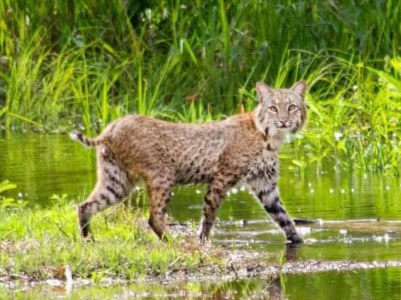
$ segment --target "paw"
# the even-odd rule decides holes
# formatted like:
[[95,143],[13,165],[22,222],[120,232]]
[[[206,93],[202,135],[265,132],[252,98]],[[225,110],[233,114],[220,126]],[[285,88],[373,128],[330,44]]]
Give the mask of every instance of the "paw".
[[206,234],[202,232],[199,236],[199,243],[201,246],[205,245],[209,242],[209,238],[207,234],[206,236]]
[[82,236],[82,240],[86,243],[95,243],[95,240],[93,236],[91,235],[87,236]]
[[287,243],[290,243],[294,245],[296,244],[300,244],[303,243],[303,239],[297,234],[295,234],[287,238]]
[[90,229],[88,224],[86,224],[82,226],[78,226],[81,228],[79,228],[81,237],[84,242],[95,242],[94,236],[93,235]]

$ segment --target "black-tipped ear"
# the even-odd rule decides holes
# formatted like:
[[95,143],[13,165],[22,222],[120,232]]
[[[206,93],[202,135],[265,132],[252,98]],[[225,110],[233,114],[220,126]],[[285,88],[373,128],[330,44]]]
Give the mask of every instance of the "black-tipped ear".
[[272,89],[262,82],[257,82],[256,87],[256,89],[258,96],[259,101],[262,103],[267,96],[271,94],[272,90]]
[[296,82],[291,89],[293,91],[304,97],[307,89],[307,85],[305,81],[301,80],[301,81]]

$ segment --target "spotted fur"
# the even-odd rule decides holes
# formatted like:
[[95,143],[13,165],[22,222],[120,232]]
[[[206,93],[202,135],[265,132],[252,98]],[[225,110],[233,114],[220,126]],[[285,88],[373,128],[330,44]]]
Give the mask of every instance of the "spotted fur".
[[192,124],[176,124],[138,115],[129,115],[112,122],[99,137],[92,139],[86,137],[79,133],[73,133],[72,138],[87,146],[97,148],[98,182],[92,194],[78,208],[78,218],[82,236],[87,239],[90,235],[89,220],[92,215],[124,199],[128,194],[137,178],[143,179],[147,188],[150,204],[150,212],[149,225],[161,239],[165,239],[165,215],[173,186],[177,184],[204,183],[208,185],[204,200],[203,217],[201,224],[200,237],[202,242],[208,239],[219,207],[223,200],[225,193],[242,179],[259,200],[265,209],[284,232],[288,241],[298,243],[303,241],[296,230],[293,220],[287,214],[280,200],[277,184],[278,174],[278,149],[287,133],[293,133],[301,129],[306,119],[306,107],[304,101],[306,86],[305,81],[300,81],[290,89],[273,89],[262,83],[258,83],[256,87],[259,103],[254,111],[233,116],[223,121],[196,125]]

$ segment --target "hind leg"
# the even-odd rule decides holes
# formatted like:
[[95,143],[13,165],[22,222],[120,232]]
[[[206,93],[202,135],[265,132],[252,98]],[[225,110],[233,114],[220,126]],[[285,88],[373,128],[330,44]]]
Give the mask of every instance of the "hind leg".
[[220,205],[224,199],[225,194],[228,189],[235,185],[238,180],[239,175],[231,174],[226,174],[222,173],[219,177],[215,177],[213,181],[209,184],[204,200],[203,213],[203,217],[201,222],[201,226],[199,239],[201,244],[204,244],[209,238],[210,233],[217,215],[218,209]]
[[131,183],[127,173],[119,167],[115,158],[108,146],[102,146],[98,152],[98,181],[96,187],[86,201],[85,201],[78,206],[77,211],[78,219],[81,235],[85,239],[89,238],[93,240],[93,236],[92,236],[89,222],[91,217],[96,213],[101,211],[112,205],[119,203],[128,195],[131,189]]
[[150,205],[150,215],[148,223],[153,230],[156,234],[161,240],[166,241],[165,230],[165,217],[167,210],[167,206],[170,199],[173,183],[172,179],[167,176],[163,177],[154,178],[151,183],[147,183],[147,188],[149,197]]

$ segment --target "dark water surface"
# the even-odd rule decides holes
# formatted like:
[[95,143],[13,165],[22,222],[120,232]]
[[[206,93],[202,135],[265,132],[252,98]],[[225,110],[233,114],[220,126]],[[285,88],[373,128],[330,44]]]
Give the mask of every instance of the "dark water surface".
[[[287,144],[282,151],[280,189],[282,200],[292,217],[318,220],[315,224],[298,226],[306,242],[296,252],[294,260],[347,260],[358,261],[401,260],[401,179],[397,177],[354,172],[342,168],[334,164],[324,165],[319,171],[313,166],[300,175],[292,161],[291,148]],[[173,285],[147,285],[117,286],[105,289],[87,288],[73,291],[84,298],[103,293],[105,298],[123,299],[137,296],[153,298],[164,297],[200,298],[210,296],[214,299],[242,298],[275,297],[293,299],[310,299],[312,294],[315,299],[401,299],[401,269],[394,268],[349,272],[327,272],[311,274],[286,275],[278,278],[231,281],[222,281],[217,283],[197,282]],[[22,201],[28,201],[30,205],[51,206],[58,200],[51,196],[67,194],[69,199],[79,202],[90,192],[96,180],[95,150],[86,149],[69,139],[68,135],[16,135],[0,139],[0,182],[7,179],[19,186],[9,194]],[[229,193],[219,212],[219,221],[216,227],[214,241],[236,248],[250,248],[268,252],[275,264],[282,258],[284,250],[284,240],[280,231],[270,222],[258,203],[239,185]],[[179,222],[199,222],[200,216],[205,186],[176,187],[168,212]],[[145,205],[144,198],[142,190],[139,205]]]

